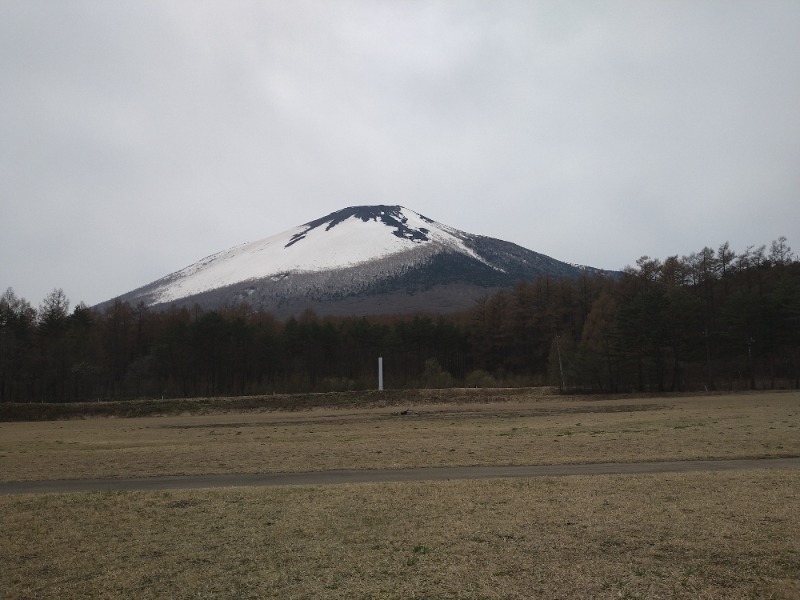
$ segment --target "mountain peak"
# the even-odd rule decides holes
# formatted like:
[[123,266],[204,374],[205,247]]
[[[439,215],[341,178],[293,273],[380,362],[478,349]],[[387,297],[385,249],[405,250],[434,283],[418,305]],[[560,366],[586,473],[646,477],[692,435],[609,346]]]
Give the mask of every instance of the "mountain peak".
[[305,238],[310,231],[325,226],[325,232],[350,219],[357,219],[363,222],[373,221],[382,223],[392,229],[392,234],[400,238],[418,242],[429,241],[429,229],[425,227],[415,227],[409,224],[409,218],[404,212],[411,212],[416,219],[432,225],[434,221],[415,212],[398,205],[391,206],[383,205],[366,205],[349,207],[333,212],[326,216],[304,224],[301,231],[293,235],[285,247],[289,247]]
[[411,312],[444,312],[466,309],[478,298],[493,290],[511,287],[519,281],[533,279],[539,276],[574,277],[591,268],[576,267],[505,241],[464,232],[440,223],[399,205],[367,205],[347,207],[279,234],[220,252],[117,298],[134,304],[142,301],[149,306],[191,305],[198,304],[206,308],[245,303],[284,318],[310,308],[321,314],[365,314]]

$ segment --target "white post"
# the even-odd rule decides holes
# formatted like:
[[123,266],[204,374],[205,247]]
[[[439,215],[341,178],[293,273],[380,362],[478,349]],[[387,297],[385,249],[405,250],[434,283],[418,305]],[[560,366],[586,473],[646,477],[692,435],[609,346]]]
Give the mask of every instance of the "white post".
[[565,390],[565,386],[564,375],[561,357],[560,350],[560,346],[559,342],[561,337],[557,335],[555,339],[557,348],[558,359],[560,374],[560,379],[561,383],[559,392],[563,392]]
[[383,391],[384,387],[383,378],[383,365],[382,356],[379,356],[378,363],[378,387],[379,391]]

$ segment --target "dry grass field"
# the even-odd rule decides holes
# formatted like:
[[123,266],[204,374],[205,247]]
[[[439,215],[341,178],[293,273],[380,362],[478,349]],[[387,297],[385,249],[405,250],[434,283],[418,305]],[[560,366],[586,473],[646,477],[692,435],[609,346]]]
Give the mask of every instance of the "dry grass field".
[[123,419],[101,418],[46,422],[0,423],[0,480],[120,477],[187,474],[281,472],[361,468],[535,464],[800,456],[800,391],[751,394],[602,399],[559,397],[513,397],[509,402],[436,404],[355,409],[317,409],[288,412],[273,411]]
[[[142,492],[0,496],[0,598],[471,598],[800,598],[800,471],[771,471],[575,477]],[[488,464],[530,464],[800,455],[800,392],[611,399],[516,397],[509,402],[486,404],[459,403],[380,408],[247,413],[137,419],[107,419],[0,424],[0,472],[5,480],[180,474]]]

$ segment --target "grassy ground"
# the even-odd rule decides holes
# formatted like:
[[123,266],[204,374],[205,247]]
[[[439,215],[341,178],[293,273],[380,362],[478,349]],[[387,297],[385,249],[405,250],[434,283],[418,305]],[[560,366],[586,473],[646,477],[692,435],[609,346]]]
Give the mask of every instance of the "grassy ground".
[[[0,497],[0,598],[449,598],[497,600],[504,598],[800,598],[800,471],[744,471],[738,472],[256,488],[156,492],[57,494]],[[281,412],[0,424],[0,472],[4,480],[22,479],[431,465],[502,464],[800,455],[800,392],[725,396],[613,399],[518,398],[498,404],[459,404]]]
[[102,417],[122,417],[127,418],[152,416],[217,414],[223,412],[264,411],[294,411],[318,408],[360,408],[427,403],[450,403],[468,400],[490,402],[522,396],[530,397],[534,396],[555,395],[556,388],[543,387],[539,388],[464,388],[425,390],[377,390],[320,393],[178,399],[153,399],[125,401],[68,403],[0,403],[0,422],[61,420],[79,418]]
[[501,403],[434,404],[363,409],[320,409],[121,419],[102,418],[47,422],[0,423],[0,480],[113,477],[241,472],[275,472],[362,468],[570,463],[760,457],[800,455],[800,392],[599,400],[595,399],[524,397]]
[[594,477],[284,488],[238,488],[198,491],[0,497],[3,531],[0,543],[2,594],[6,599],[33,598],[449,598],[474,599],[547,598],[800,598],[800,473],[751,471],[737,473]]

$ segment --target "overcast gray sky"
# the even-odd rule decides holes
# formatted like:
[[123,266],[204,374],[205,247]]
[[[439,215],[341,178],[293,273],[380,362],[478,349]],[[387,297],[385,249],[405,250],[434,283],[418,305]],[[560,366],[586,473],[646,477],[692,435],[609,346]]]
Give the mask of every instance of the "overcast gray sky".
[[184,267],[219,250],[272,235],[349,205],[398,203],[458,229],[508,240],[562,260],[616,270],[641,257],[683,255],[728,241],[737,253],[785,235],[796,253],[800,248],[800,1],[538,1],[358,1],[0,0],[0,294],[9,286],[36,307],[51,289],[61,287],[72,302],[99,303]]

